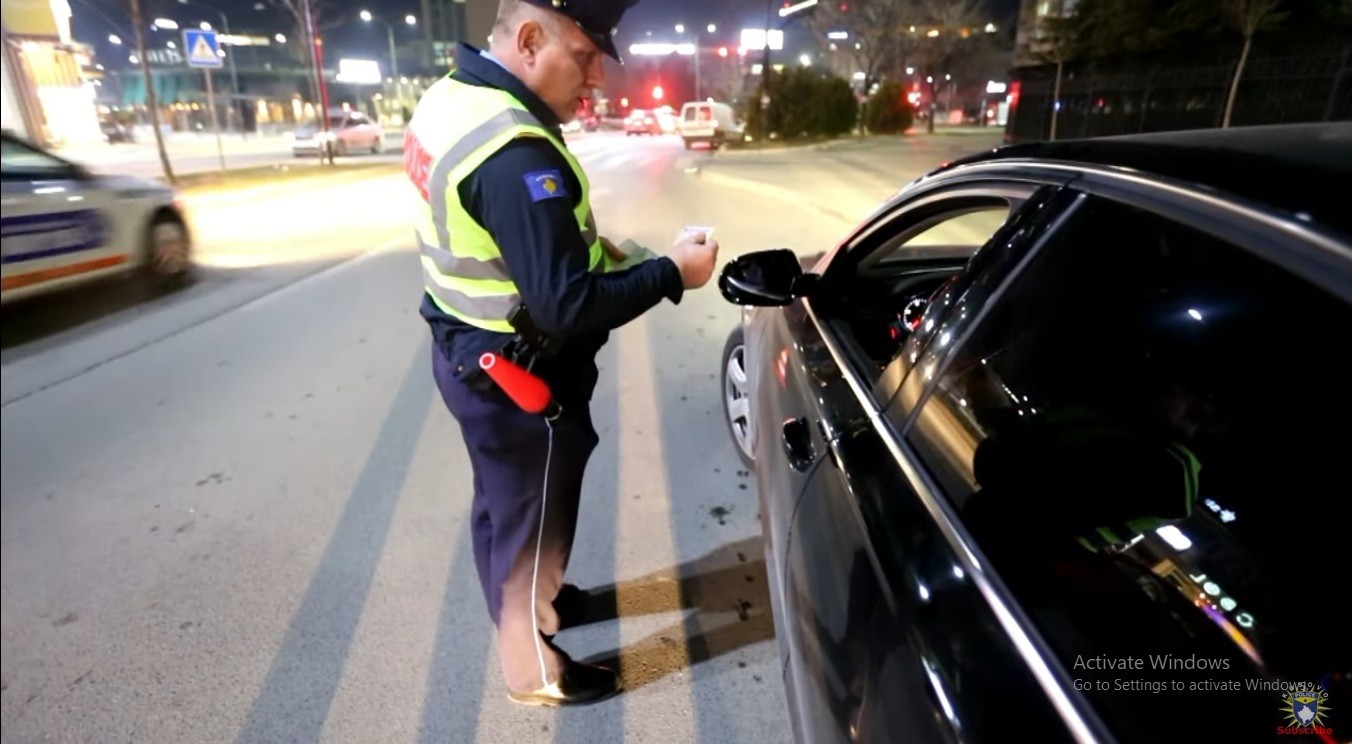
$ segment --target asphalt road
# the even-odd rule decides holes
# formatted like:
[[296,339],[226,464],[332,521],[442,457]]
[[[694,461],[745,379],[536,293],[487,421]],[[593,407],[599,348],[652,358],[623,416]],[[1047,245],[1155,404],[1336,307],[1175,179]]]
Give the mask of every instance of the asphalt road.
[[[431,381],[428,335],[416,308],[421,278],[405,225],[400,175],[385,177],[212,195],[192,203],[207,266],[202,282],[169,297],[91,310],[10,343],[22,325],[42,323],[43,309],[6,313],[0,420],[0,576],[3,742],[785,742],[790,734],[766,592],[753,478],[741,471],[721,417],[717,376],[722,342],[739,315],[710,285],[613,333],[592,410],[602,441],[589,467],[570,581],[614,596],[620,617],[561,633],[558,643],[577,658],[618,659],[628,692],[589,709],[553,711],[514,706],[505,698],[467,534],[470,473],[459,431]],[[833,247],[859,214],[938,161],[995,142],[961,137],[849,144],[825,149],[709,155],[684,151],[675,137],[631,139],[605,133],[572,142],[593,181],[593,201],[603,234],[664,250],[685,224],[714,225],[724,261],[755,249],[784,246],[809,254]],[[83,297],[46,305],[47,313],[97,302]]]

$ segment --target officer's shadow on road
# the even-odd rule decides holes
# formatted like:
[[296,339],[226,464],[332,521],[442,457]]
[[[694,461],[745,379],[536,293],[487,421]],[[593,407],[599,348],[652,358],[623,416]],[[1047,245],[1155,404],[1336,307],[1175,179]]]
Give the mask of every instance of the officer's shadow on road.
[[585,661],[618,669],[626,691],[632,691],[713,658],[773,638],[774,634],[761,539],[757,537],[730,544],[691,562],[611,585],[590,589],[583,616],[585,625],[620,618],[692,610],[685,619],[626,647],[593,656]]

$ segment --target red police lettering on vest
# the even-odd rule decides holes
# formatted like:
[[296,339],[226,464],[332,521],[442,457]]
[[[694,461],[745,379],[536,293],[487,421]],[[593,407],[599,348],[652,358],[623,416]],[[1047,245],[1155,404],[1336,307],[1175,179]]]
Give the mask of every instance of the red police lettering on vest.
[[411,129],[406,129],[404,140],[404,166],[407,174],[425,201],[429,200],[428,180],[432,157],[423,147]]

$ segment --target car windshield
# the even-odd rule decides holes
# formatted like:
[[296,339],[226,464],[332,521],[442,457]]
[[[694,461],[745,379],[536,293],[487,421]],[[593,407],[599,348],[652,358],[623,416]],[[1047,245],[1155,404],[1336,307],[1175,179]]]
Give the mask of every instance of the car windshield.
[[58,175],[70,172],[70,166],[60,159],[11,139],[4,139],[0,145],[0,169],[6,172],[40,175]]

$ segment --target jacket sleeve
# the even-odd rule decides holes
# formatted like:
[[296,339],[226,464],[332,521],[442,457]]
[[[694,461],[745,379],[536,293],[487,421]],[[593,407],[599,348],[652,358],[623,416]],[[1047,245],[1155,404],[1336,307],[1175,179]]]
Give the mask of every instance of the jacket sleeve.
[[[666,256],[623,271],[602,273],[589,272],[590,255],[574,213],[581,189],[566,160],[549,142],[535,138],[519,138],[490,157],[459,185],[460,196],[468,211],[496,241],[509,272],[538,328],[557,338],[611,331],[635,319],[665,298],[677,304],[683,295],[683,283],[676,265]],[[543,185],[548,180],[553,190]]]

